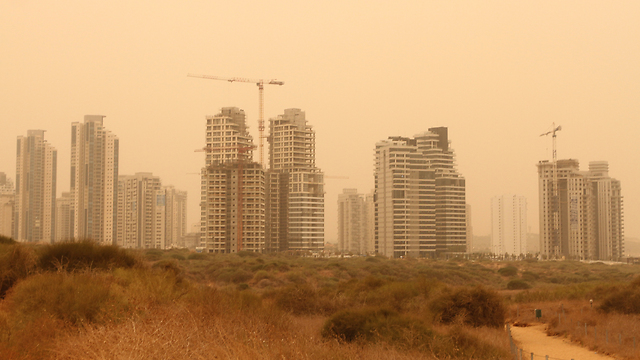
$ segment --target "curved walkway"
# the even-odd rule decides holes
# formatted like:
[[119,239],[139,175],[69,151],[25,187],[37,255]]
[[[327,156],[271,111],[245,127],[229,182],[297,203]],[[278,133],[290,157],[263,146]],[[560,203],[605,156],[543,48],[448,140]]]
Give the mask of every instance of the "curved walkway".
[[605,355],[599,354],[577,345],[573,344],[568,340],[560,337],[546,335],[544,324],[534,325],[535,326],[521,327],[512,326],[511,331],[512,337],[518,347],[523,349],[523,360],[527,360],[531,359],[531,353],[534,353],[534,360],[544,359],[547,354],[549,359],[576,360],[610,360],[615,358]]

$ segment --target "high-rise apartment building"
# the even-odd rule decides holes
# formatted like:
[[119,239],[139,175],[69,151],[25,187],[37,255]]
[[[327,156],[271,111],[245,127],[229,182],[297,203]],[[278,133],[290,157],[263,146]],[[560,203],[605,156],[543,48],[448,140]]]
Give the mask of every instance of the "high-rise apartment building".
[[266,171],[265,177],[266,199],[265,205],[266,209],[265,224],[265,252],[269,253],[286,251],[289,247],[288,240],[289,216],[289,188],[290,174],[283,170],[270,170]]
[[527,205],[526,198],[522,196],[512,195],[494,196],[491,201],[492,247],[492,253],[501,255],[507,254],[516,256],[527,253]]
[[116,244],[116,227],[119,139],[103,126],[104,115],[85,115],[83,123],[76,122],[72,123],[71,142],[71,170],[70,191],[72,195],[72,213],[73,239],[90,239],[105,244]]
[[224,107],[217,116],[206,116],[206,165],[201,171],[201,245],[208,253],[234,253],[242,250],[257,252],[263,252],[265,245],[265,180],[264,171],[261,165],[252,161],[253,140],[247,130],[244,111],[235,107]]
[[324,199],[323,174],[315,163],[315,131],[307,122],[304,111],[292,108],[269,120],[269,160],[270,168],[267,174],[267,208],[267,239],[268,249],[318,253],[324,250]]
[[0,236],[11,237],[13,236],[13,220],[14,210],[15,192],[13,182],[9,179],[7,177],[5,173],[0,172]]
[[29,130],[27,136],[17,136],[16,186],[16,192],[14,210],[14,240],[26,242],[53,242],[55,235],[55,213],[57,152],[44,138],[45,130]]
[[467,253],[473,253],[474,244],[473,243],[473,230],[472,221],[471,210],[471,206],[470,204],[466,204],[466,233],[467,249]]
[[338,194],[338,250],[342,252],[350,252],[356,254],[367,254],[375,252],[373,239],[374,223],[371,221],[373,208],[373,198],[369,195],[359,194],[356,189],[344,189],[342,194]]
[[55,240],[56,242],[63,241],[68,241],[73,239],[73,228],[71,220],[72,218],[72,202],[73,200],[71,192],[63,192],[61,197],[57,198],[56,203],[56,225],[55,227],[56,231]]
[[166,249],[184,247],[183,238],[186,226],[186,192],[177,190],[172,186],[162,186],[160,178],[150,173],[140,173],[133,175],[119,175],[118,190],[117,226],[116,241],[118,245],[127,248],[149,248]]
[[375,226],[376,248],[378,252],[386,256],[398,257],[405,256],[431,256],[443,252],[460,254],[466,252],[466,220],[465,179],[457,172],[453,150],[449,147],[448,130],[444,127],[437,127],[417,135],[413,138],[401,137],[392,137],[376,144],[375,172]]
[[[150,173],[137,173],[133,175],[120,175],[118,182],[116,245],[127,248],[162,248],[162,241],[164,237],[164,219],[160,219],[162,225],[158,228],[157,210],[158,200],[158,193],[161,189],[161,183],[160,178]],[[164,210],[164,204],[161,199],[160,207]]]
[[161,218],[164,225],[164,236],[162,240],[162,248],[185,248],[184,237],[186,235],[187,203],[187,195],[186,191],[181,191],[176,189],[172,186],[165,186],[159,191],[157,205],[164,204],[164,212],[158,212],[157,217]]
[[588,171],[579,171],[579,160],[570,159],[566,160],[558,160],[556,166],[550,161],[540,161],[538,164],[540,224],[540,253],[548,258],[562,258],[604,260],[619,260],[624,254],[623,200],[620,182],[608,176],[608,163],[604,161],[590,162]]

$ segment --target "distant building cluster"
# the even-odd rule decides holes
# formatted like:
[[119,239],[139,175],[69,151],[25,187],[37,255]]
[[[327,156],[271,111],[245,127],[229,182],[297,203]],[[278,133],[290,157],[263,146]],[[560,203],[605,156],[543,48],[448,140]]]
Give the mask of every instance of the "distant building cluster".
[[541,161],[538,164],[540,219],[540,253],[548,258],[559,258],[597,260],[620,260],[624,254],[623,199],[620,181],[608,176],[608,163],[604,161],[589,162],[589,171],[580,171],[578,160],[568,159],[555,162]]
[[[57,151],[45,138],[45,130],[29,130],[26,136],[17,136],[16,170],[15,182],[4,173],[0,173],[0,234],[22,242],[45,243],[85,239],[126,248],[161,249],[192,247],[209,253],[266,252],[286,252],[317,255],[324,251],[324,174],[316,165],[315,132],[301,109],[290,108],[268,121],[268,166],[253,160],[254,143],[247,126],[245,112],[237,107],[223,107],[217,115],[205,117],[206,155],[201,172],[200,222],[194,231],[187,231],[187,193],[170,186],[165,186],[159,177],[147,172],[119,175],[119,138],[104,127],[104,115],[86,115],[83,122],[71,123],[70,188],[57,198]],[[473,244],[470,206],[466,202],[466,180],[458,171],[447,127],[435,127],[411,137],[394,136],[375,144],[374,187],[370,193],[359,193],[357,189],[345,189],[338,197],[338,251],[342,254],[356,255],[379,254],[394,258],[457,255],[474,251],[489,251],[496,255],[518,256],[539,251],[540,257],[550,259],[619,260],[624,256],[623,200],[620,181],[610,177],[607,161],[590,162],[588,171],[580,171],[578,160],[539,161],[538,166],[540,238],[528,233],[526,198],[518,195],[495,196],[491,200],[491,237]]]
[[118,245],[131,248],[159,248],[184,247],[186,231],[186,192],[176,190],[172,187],[162,187],[159,178],[147,173],[139,173],[133,176],[119,176],[119,138],[103,126],[104,115],[85,115],[83,123],[77,122],[72,123],[71,139],[70,190],[56,200],[57,151],[44,138],[45,130],[29,130],[26,136],[17,136],[16,188],[4,173],[0,173],[0,235],[9,236],[21,242],[38,242],[51,243],[60,241],[90,239],[105,245]]
[[315,166],[315,133],[305,118],[305,113],[299,109],[286,109],[283,114],[269,120],[269,169],[253,160],[254,141],[247,130],[245,111],[235,107],[224,107],[216,116],[206,116],[206,160],[201,172],[201,232],[200,245],[204,251],[214,253],[234,253],[240,251],[265,252],[277,252],[286,251],[317,254],[324,250],[324,200],[323,173]]

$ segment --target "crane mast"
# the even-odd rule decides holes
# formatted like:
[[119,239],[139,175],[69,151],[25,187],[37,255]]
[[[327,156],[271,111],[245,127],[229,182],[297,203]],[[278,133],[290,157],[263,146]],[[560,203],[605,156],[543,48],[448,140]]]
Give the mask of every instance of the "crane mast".
[[540,136],[552,135],[552,172],[553,180],[552,178],[553,195],[552,200],[553,226],[552,242],[554,255],[558,256],[560,252],[559,249],[559,203],[558,188],[557,165],[556,139],[557,137],[556,132],[562,129],[560,125],[556,127],[553,122],[552,130],[542,134]]
[[239,82],[254,83],[258,86],[259,94],[259,115],[258,124],[260,157],[259,162],[262,167],[264,167],[264,132],[265,128],[264,123],[264,84],[273,85],[284,85],[284,82],[273,79],[266,80],[264,79],[254,79],[235,77],[229,77],[231,78],[208,75],[189,74],[186,76],[200,78],[233,82]]

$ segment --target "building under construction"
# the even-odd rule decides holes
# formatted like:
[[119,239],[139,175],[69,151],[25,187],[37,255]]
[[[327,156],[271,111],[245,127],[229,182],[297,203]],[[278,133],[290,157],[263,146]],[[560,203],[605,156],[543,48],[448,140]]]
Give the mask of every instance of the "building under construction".
[[253,144],[247,128],[244,111],[235,107],[221,108],[220,114],[206,117],[206,165],[201,171],[201,245],[208,253],[234,253],[242,250],[257,252],[262,252],[265,246],[265,174],[261,165],[252,161]]

